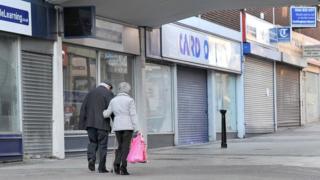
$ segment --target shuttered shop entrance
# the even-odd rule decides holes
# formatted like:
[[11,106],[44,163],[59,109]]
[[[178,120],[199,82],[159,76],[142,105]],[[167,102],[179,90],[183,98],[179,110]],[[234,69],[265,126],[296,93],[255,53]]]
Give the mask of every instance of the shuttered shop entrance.
[[246,133],[269,133],[274,132],[274,94],[273,65],[273,61],[262,60],[250,57],[246,57],[244,75],[245,107],[245,123]]
[[52,151],[52,56],[50,55],[26,52],[24,51],[22,54],[22,81],[23,103],[23,131],[24,151],[25,155],[34,156],[50,156]]
[[317,122],[320,121],[320,78],[319,74],[310,72],[305,72],[306,76],[306,111],[307,123]]
[[288,65],[282,64],[277,64],[277,107],[278,113],[277,111],[278,116],[277,120],[278,124],[278,127],[283,127],[300,126],[300,86],[299,82],[300,80],[300,76],[299,69]]
[[178,135],[179,139],[178,142],[180,145],[187,144],[201,143],[208,142],[208,118],[207,111],[208,113],[207,84],[207,72],[204,70],[190,68],[184,67],[178,67],[177,74],[178,103]]

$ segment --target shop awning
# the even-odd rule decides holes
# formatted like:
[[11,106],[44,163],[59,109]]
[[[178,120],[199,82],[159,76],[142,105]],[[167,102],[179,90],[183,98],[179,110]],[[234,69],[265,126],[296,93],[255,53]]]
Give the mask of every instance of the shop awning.
[[63,6],[74,6],[95,5],[97,15],[106,18],[138,26],[156,27],[168,23],[177,21],[189,17],[213,10],[224,9],[239,9],[257,7],[277,7],[291,5],[314,5],[319,4],[319,0],[45,0],[54,4],[59,4]]

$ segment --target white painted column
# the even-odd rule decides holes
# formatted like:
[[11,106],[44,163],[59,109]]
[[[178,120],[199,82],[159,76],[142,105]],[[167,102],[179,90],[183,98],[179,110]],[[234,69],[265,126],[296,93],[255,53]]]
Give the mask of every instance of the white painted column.
[[173,87],[173,110],[174,118],[173,116],[174,124],[174,145],[179,145],[179,133],[178,112],[178,89],[177,84],[178,86],[177,77],[177,64],[174,64],[172,68],[172,72],[173,82],[172,81]]
[[208,128],[209,132],[208,133],[209,137],[209,141],[216,141],[216,125],[217,123],[215,118],[216,116],[215,112],[216,113],[215,109],[216,105],[215,96],[215,84],[214,71],[212,70],[208,70],[207,84],[208,90]]
[[52,146],[53,156],[59,159],[64,159],[65,157],[64,131],[64,113],[63,106],[64,108],[63,97],[63,70],[62,49],[62,40],[60,36],[59,36],[57,40],[54,44],[53,68],[53,142]]
[[145,106],[146,102],[145,89],[145,63],[146,59],[145,54],[145,29],[143,28],[139,28],[140,36],[140,56],[137,57],[135,61],[134,73],[135,91],[135,98],[137,110],[139,121],[140,129],[144,137],[145,142],[147,143],[147,121],[145,115],[146,114],[145,110],[146,110]]
[[274,97],[274,131],[276,132],[278,128],[278,115],[277,100],[277,73],[276,69],[278,68],[276,68],[277,64],[275,60],[274,62],[273,69],[273,83],[274,93],[273,91]]
[[[245,136],[245,127],[244,110],[244,62],[242,62],[242,74],[237,76],[236,85],[236,92],[237,104],[237,123],[238,135],[237,133],[238,138],[244,138]],[[243,58],[244,60],[244,57]]]
[[[244,138],[245,136],[245,126],[244,107],[244,103],[245,105],[244,98],[244,74],[245,68],[244,70],[245,57],[243,54],[243,41],[245,41],[245,39],[242,39],[242,42],[240,43],[241,49],[241,74],[237,76],[236,81],[236,95],[237,101],[236,99],[237,105],[236,103],[237,111],[237,125],[238,135],[237,133],[238,138]],[[240,30],[242,35],[244,29],[246,29],[242,27],[246,27],[246,24],[243,24],[242,18],[243,19],[244,17],[242,12],[240,12]]]
[[300,71],[300,107],[301,111],[300,109],[301,117],[301,126],[303,126],[307,124],[307,120],[306,115],[307,111],[306,110],[306,102],[307,104],[306,97],[306,72],[302,71]]

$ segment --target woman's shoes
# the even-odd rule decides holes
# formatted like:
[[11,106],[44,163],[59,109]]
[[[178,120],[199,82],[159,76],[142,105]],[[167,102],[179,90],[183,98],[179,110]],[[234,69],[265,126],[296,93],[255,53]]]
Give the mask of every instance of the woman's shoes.
[[130,172],[129,174],[126,167],[121,167],[120,172],[121,175],[130,175]]
[[114,173],[119,175],[120,173],[120,165],[114,165]]
[[126,167],[120,167],[120,165],[118,165],[114,164],[113,170],[115,174],[120,175],[130,175],[130,172],[129,174]]

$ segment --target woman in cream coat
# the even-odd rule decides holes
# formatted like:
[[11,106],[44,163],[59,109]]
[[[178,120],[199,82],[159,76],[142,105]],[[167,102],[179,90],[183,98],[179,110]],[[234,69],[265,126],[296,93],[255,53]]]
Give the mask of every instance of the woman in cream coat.
[[134,99],[129,96],[129,93],[131,89],[130,84],[126,83],[127,82],[123,82],[119,84],[119,92],[116,97],[113,98],[110,103],[107,110],[103,111],[103,116],[106,118],[110,116],[113,113],[115,117],[113,124],[113,131],[115,132],[118,144],[118,147],[116,151],[116,156],[113,164],[114,166],[114,173],[124,175],[129,175],[127,168],[127,158],[130,148],[130,144],[133,133],[138,131],[138,123],[136,109]]

